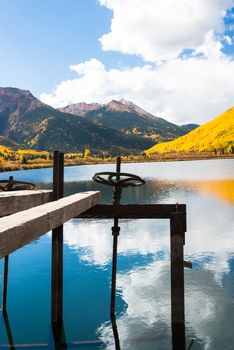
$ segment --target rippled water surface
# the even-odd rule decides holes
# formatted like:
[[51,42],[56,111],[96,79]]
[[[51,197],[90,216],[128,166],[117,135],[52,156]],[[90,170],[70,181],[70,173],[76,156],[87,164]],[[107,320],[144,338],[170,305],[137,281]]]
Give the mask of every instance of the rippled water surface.
[[[138,174],[146,180],[146,184],[141,187],[124,190],[122,203],[186,203],[188,225],[185,250],[186,260],[193,262],[193,270],[185,270],[186,310],[186,336],[188,346],[193,338],[192,350],[201,349],[209,350],[234,349],[234,202],[234,160],[210,160],[205,161],[129,164],[122,164],[122,171]],[[169,228],[168,220],[120,220],[121,231],[118,250],[117,301],[117,324],[122,350],[163,350],[171,349],[170,301]],[[64,331],[68,349],[77,346],[81,349],[114,349],[113,333],[109,319],[109,305],[112,249],[111,220],[104,221],[83,220],[73,219],[64,226]],[[49,232],[36,241],[14,253],[10,256],[9,269],[8,313],[9,322],[8,328],[1,315],[0,334],[0,347],[8,344],[10,331],[15,344],[38,344],[39,348],[54,348],[50,324],[51,236]],[[102,191],[102,203],[111,203],[112,199],[111,189],[91,182],[92,175],[98,171],[114,171],[115,165],[95,165],[91,166],[70,167],[65,169],[65,194],[97,189]],[[15,179],[36,182],[38,188],[51,188],[52,169],[11,172]],[[3,173],[0,178],[7,178],[10,173]]]

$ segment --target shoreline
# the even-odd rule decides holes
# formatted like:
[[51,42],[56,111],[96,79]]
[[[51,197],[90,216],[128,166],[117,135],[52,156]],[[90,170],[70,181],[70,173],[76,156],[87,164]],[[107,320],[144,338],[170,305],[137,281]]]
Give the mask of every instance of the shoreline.
[[[224,155],[196,155],[198,156],[190,155],[185,155],[181,157],[175,156],[170,155],[164,156],[157,155],[157,157],[151,158],[146,158],[142,157],[132,156],[134,158],[130,159],[127,157],[122,156],[122,163],[140,163],[163,162],[178,162],[185,161],[208,160],[232,159],[234,159],[234,154]],[[0,173],[10,172],[11,171],[28,170],[50,168],[53,166],[52,160],[50,163],[24,164],[11,164],[3,169],[0,169]],[[68,162],[65,161],[64,166],[66,167],[87,165],[106,164],[115,164],[115,158],[109,159],[101,159],[91,158],[85,160],[74,162],[76,161]]]

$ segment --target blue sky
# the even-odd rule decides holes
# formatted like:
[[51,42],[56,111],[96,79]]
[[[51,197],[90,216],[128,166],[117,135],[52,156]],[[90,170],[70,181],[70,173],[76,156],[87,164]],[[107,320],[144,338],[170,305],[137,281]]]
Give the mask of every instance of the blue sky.
[[0,28],[1,38],[1,85],[11,85],[29,89],[38,94],[51,88],[62,79],[70,77],[68,66],[73,63],[86,60],[93,56],[103,60],[104,58],[97,38],[108,29],[108,24],[110,21],[110,15],[106,9],[100,6],[96,0],[86,1],[73,0],[68,2],[63,0],[49,1],[14,0],[8,1],[1,0]]
[[0,63],[0,86],[13,86],[31,90],[34,94],[38,95],[43,92],[51,89],[62,80],[70,78],[74,75],[68,68],[69,65],[88,60],[94,57],[103,62],[107,68],[119,66],[121,62],[126,62],[127,65],[132,66],[136,64],[141,64],[141,59],[133,56],[126,55],[116,52],[104,52],[98,39],[109,30],[112,16],[110,11],[99,3],[97,0],[51,0],[47,1],[17,0],[0,0],[1,9],[0,16]]
[[[195,121],[200,123],[210,119],[233,105],[234,77],[233,49],[234,31],[234,5],[232,0],[198,0],[191,2],[191,0],[131,0],[52,0],[45,1],[18,0],[0,0],[0,86],[11,86],[27,89],[47,103],[56,107],[80,101],[105,103],[113,98],[127,98],[149,111],[178,123]],[[227,78],[230,82],[227,88]]]

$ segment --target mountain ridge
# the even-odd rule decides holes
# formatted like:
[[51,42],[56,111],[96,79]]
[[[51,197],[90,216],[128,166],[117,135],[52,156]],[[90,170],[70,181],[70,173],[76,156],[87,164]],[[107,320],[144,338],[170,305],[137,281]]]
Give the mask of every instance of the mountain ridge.
[[[149,113],[132,102],[124,99],[118,100],[112,100],[105,104],[101,104],[93,103],[89,104],[79,103],[67,106],[58,110],[74,114],[82,116],[86,119],[98,125],[101,125],[118,130],[128,135],[136,135],[154,140],[158,142],[162,142],[171,140],[183,135],[198,126],[195,124],[181,126],[171,123],[164,119]],[[85,109],[81,110],[83,105]]]
[[15,88],[1,88],[0,93],[0,135],[8,138],[26,148],[33,148],[37,150],[47,150],[51,151],[57,148],[66,152],[72,151],[82,152],[85,147],[90,147],[93,152],[126,153],[134,153],[143,151],[145,147],[153,145],[152,141],[135,136],[128,136],[120,131],[95,124],[81,117],[66,113],[63,113],[45,104],[37,99],[28,91]]
[[177,125],[169,122],[162,118],[156,117],[129,101],[123,99],[119,101],[113,100],[104,105],[96,103],[90,104],[84,102],[75,105],[78,106],[80,115],[70,113],[73,106],[67,106],[69,113],[63,112],[45,104],[32,95],[30,91],[13,88],[0,88],[0,136],[3,136],[24,147],[33,148],[37,150],[52,150],[56,148],[67,151],[80,152],[86,147],[90,147],[95,152],[102,152],[114,154],[124,153],[128,154],[141,152],[145,149],[151,147],[156,141],[161,142],[171,140],[188,132]]
[[136,112],[140,115],[147,118],[152,119],[156,119],[157,117],[150,113],[146,111],[132,102],[124,99],[118,100],[114,100],[114,99],[105,104],[95,103],[97,102],[91,103],[81,102],[73,104],[71,104],[61,108],[58,108],[58,110],[63,112],[70,113],[76,115],[84,116],[87,112],[97,110],[104,107],[112,111],[125,112]]

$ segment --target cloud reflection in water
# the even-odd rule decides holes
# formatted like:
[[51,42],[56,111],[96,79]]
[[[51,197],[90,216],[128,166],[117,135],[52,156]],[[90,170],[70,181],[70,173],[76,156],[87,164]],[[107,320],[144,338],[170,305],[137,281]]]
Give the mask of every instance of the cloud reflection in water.
[[[188,211],[188,229],[185,248],[186,258],[193,262],[194,267],[193,271],[186,271],[186,322],[187,338],[197,338],[192,349],[207,349],[218,350],[222,348],[231,349],[230,345],[233,341],[232,328],[234,310],[231,302],[230,279],[224,287],[224,276],[231,272],[231,264],[234,254],[233,226],[234,228],[233,207],[228,201],[221,202],[219,196],[214,196],[215,191],[204,191],[188,182],[164,181],[149,181],[145,188],[131,201],[131,192],[127,193],[128,202],[137,202],[186,203]],[[119,257],[124,256],[132,258],[132,267],[127,269],[119,269],[117,280],[118,287],[121,296],[127,307],[118,317],[117,321],[121,344],[125,350],[130,349],[154,349],[156,345],[163,349],[170,349],[170,314],[169,237],[169,223],[164,220],[120,220],[121,232],[119,240]],[[112,221],[75,220],[65,225],[65,243],[77,253],[79,259],[89,264],[93,264],[102,268],[110,264],[112,253],[112,240],[111,231]],[[111,325],[107,322],[99,326],[99,333],[101,338],[106,341],[106,350],[114,349]],[[152,259],[147,264],[135,266],[136,254],[144,256],[151,255]]]

